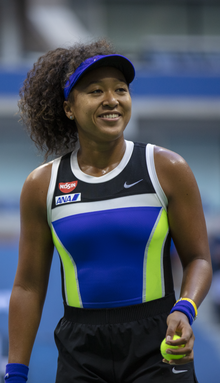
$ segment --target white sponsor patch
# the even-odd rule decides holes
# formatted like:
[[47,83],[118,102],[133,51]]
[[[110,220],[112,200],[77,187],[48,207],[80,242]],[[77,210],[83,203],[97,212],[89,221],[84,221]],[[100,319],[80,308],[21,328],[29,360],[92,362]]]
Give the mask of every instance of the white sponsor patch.
[[69,203],[80,201],[81,201],[81,193],[74,193],[76,194],[71,194],[59,196],[55,197],[55,204],[57,205]]

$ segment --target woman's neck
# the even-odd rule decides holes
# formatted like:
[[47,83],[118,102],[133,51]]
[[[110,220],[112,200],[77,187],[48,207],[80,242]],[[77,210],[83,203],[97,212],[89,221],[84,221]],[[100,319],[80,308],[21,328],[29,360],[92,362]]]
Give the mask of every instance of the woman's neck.
[[78,152],[78,163],[81,170],[85,173],[92,176],[98,177],[102,176],[111,171],[119,164],[122,159],[125,152],[126,147],[126,143],[123,136],[123,139],[118,140],[118,141],[102,143],[100,144],[95,142],[91,142],[87,145],[80,145],[80,148]]

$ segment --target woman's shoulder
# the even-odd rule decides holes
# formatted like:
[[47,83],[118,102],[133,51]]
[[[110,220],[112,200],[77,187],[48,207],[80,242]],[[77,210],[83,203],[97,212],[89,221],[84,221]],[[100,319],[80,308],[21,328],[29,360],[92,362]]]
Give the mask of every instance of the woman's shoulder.
[[51,175],[52,165],[53,167],[53,161],[48,162],[48,163],[41,165],[33,170],[28,176],[25,182],[26,183],[31,186],[33,183],[33,186],[36,186],[37,184],[41,184],[46,186],[47,183],[49,183]]
[[38,204],[42,206],[46,206],[46,202],[48,189],[50,182],[53,161],[52,161],[38,167],[31,172],[26,179],[23,186],[21,194],[21,202],[23,201],[33,206],[33,204]]
[[154,148],[154,152],[155,160],[158,162],[160,162],[166,166],[178,166],[178,164],[186,164],[186,162],[184,158],[179,154],[173,151],[160,146],[155,145]]
[[154,145],[154,155],[155,165],[157,172],[165,172],[168,177],[169,173],[172,177],[180,173],[179,172],[183,173],[189,171],[189,166],[185,159],[179,154],[175,152],[165,148],[158,146]]
[[155,166],[158,178],[164,191],[168,198],[176,191],[187,189],[193,186],[196,187],[196,183],[195,178],[192,171],[190,167],[184,158],[179,154],[175,152],[165,148],[158,146],[154,146],[154,154]]

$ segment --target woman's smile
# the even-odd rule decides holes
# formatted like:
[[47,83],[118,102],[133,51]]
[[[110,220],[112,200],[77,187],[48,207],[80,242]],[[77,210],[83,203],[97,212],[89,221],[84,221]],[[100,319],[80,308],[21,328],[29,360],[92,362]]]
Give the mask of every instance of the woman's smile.
[[118,113],[105,113],[99,116],[99,118],[103,119],[101,120],[112,121],[118,121],[121,115]]

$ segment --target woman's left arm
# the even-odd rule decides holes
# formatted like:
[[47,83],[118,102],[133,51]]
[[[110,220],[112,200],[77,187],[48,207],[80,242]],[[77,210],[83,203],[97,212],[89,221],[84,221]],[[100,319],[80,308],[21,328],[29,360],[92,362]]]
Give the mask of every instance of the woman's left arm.
[[[168,150],[159,147],[155,147],[155,164],[158,177],[161,185],[168,199],[168,218],[171,235],[180,258],[183,269],[183,277],[181,287],[180,297],[192,299],[198,308],[208,292],[211,284],[212,274],[212,268],[206,226],[201,199],[197,184],[194,176],[190,168],[183,158],[177,154]],[[179,311],[175,311],[169,315],[167,321],[168,327],[166,336],[168,344],[177,345],[183,344],[187,345],[180,351],[172,351],[172,353],[182,353],[186,354],[185,358],[169,362],[172,364],[181,364],[189,362],[193,360],[193,351],[194,337],[192,329],[188,319],[186,315]],[[182,336],[180,340],[172,341],[173,335],[177,333]]]

